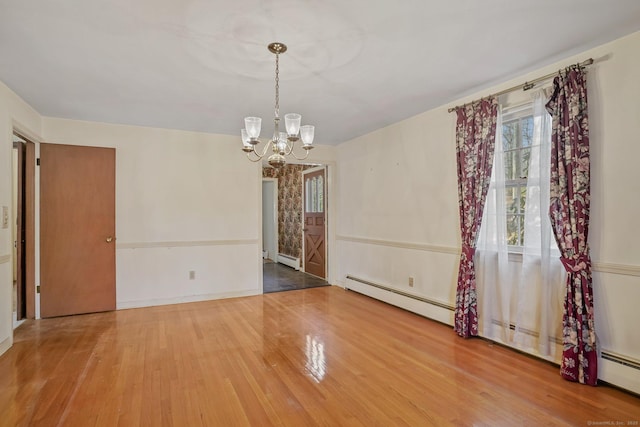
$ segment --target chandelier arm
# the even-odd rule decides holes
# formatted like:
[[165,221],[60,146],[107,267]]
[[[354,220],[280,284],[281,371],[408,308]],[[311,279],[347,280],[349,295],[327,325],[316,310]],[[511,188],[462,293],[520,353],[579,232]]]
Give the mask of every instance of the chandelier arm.
[[286,148],[285,149],[285,155],[291,155],[293,151],[294,147],[294,144],[289,142],[290,141],[285,141]]
[[258,157],[261,159],[265,156],[272,142],[270,141],[266,143],[265,144],[264,149],[263,149],[261,154],[256,151],[256,146],[257,144],[253,146],[253,153]]
[[255,163],[260,161],[263,159],[260,157],[256,158],[255,160],[251,158],[251,156],[252,152],[247,152],[247,157],[250,161]]
[[307,159],[310,150],[305,150],[306,152],[304,156],[302,157],[298,157],[294,151],[293,152],[293,148],[290,153],[295,158],[298,160],[303,160]]

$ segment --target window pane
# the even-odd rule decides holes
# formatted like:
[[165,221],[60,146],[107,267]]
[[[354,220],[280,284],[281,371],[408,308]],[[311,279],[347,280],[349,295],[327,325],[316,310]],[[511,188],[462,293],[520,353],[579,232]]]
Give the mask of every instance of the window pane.
[[511,246],[522,246],[524,239],[524,215],[514,215],[508,214],[506,218],[507,220],[507,244]]
[[518,163],[517,158],[517,151],[510,151],[504,153],[504,166],[505,180],[510,181],[508,180],[518,179],[517,172],[517,167]]
[[517,187],[506,187],[505,190],[505,200],[506,210],[507,214],[514,214],[519,213],[517,191]]
[[510,122],[503,123],[502,127],[503,137],[503,152],[517,147],[518,131],[518,120]]
[[519,215],[519,240],[518,244],[520,245],[524,245],[524,239],[525,223],[525,219],[524,215]]
[[507,214],[506,218],[507,222],[507,244],[510,245],[515,245],[513,246],[519,245],[519,240],[520,232],[519,227],[520,215],[515,215]]
[[311,201],[311,212],[316,212],[317,204],[317,177],[313,177],[315,178],[312,178],[311,191],[312,196]]
[[324,202],[323,198],[324,194],[323,185],[323,177],[319,175],[317,183],[317,207],[316,212],[320,212],[319,213],[323,212],[324,206]]
[[504,153],[505,185],[505,202],[507,229],[507,244],[511,246],[522,246],[524,239],[524,216],[526,200],[526,190],[533,139],[534,120],[530,109],[518,107],[511,112],[503,116],[508,120],[503,121],[502,130]]
[[521,127],[522,147],[529,147],[532,145],[533,137],[533,129],[534,125],[533,120],[533,116],[528,116],[521,119]]
[[528,176],[528,170],[530,159],[531,153],[531,149],[532,148],[528,147],[527,148],[523,148],[520,152],[520,178],[526,179]]
[[311,212],[311,183],[310,179],[305,179],[305,211],[307,212]]

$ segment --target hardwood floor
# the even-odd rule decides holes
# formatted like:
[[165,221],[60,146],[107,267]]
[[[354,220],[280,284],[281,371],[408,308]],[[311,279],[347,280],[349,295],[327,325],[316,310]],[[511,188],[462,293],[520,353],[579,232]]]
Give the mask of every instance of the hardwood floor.
[[562,381],[556,367],[479,339],[464,340],[456,336],[451,328],[335,286],[249,297],[120,311],[26,322],[16,332],[14,346],[0,358],[0,426],[138,426],[188,426],[349,425],[353,426],[540,425],[594,425],[598,422],[619,422],[621,426],[636,425],[640,419],[640,399],[607,386],[591,387]]

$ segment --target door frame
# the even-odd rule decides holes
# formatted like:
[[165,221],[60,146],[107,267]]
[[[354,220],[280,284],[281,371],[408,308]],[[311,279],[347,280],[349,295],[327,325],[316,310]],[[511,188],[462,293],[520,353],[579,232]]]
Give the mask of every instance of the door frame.
[[[304,216],[306,200],[305,201],[304,189],[305,175],[315,172],[324,171],[324,180],[325,184],[323,185],[324,193],[324,200],[325,204],[324,209],[324,217],[325,221],[324,230],[324,242],[324,254],[325,268],[324,270],[325,280],[329,281],[329,249],[328,239],[329,205],[329,200],[328,169],[327,164],[320,164],[319,166],[313,167],[302,171],[302,185],[301,192],[302,208],[300,213],[301,217],[301,223],[304,224]],[[301,230],[302,246],[302,260],[304,260],[306,253],[306,244],[303,230]],[[303,266],[302,271],[306,272],[306,263],[302,262]]]
[[12,291],[12,303],[16,308],[12,310],[14,315],[13,322],[13,328],[17,327],[26,316],[26,289],[24,263],[25,259],[24,252],[25,245],[24,238],[24,222],[25,213],[24,204],[25,194],[24,189],[25,163],[26,151],[25,142],[19,136],[14,134],[12,152],[12,210],[11,215],[12,219],[11,224],[13,245],[12,250],[13,261],[12,268],[13,272],[12,279],[16,286],[15,295]]
[[[268,178],[262,177],[262,183],[269,182],[273,182],[273,203],[271,207],[273,210],[274,225],[273,223],[274,234],[273,238],[275,243],[275,252],[272,258],[274,262],[278,263],[279,245],[279,203],[278,199],[279,193],[278,182],[278,178]],[[264,249],[264,242],[261,233],[261,248]],[[264,205],[262,205],[262,218],[264,218]],[[264,191],[261,196],[264,200]],[[261,224],[264,228],[264,219]]]
[[[337,203],[337,192],[335,187],[337,180],[337,161],[321,157],[312,159],[302,161],[293,159],[287,163],[301,165],[312,165],[316,167],[325,167],[326,187],[326,215],[325,220],[326,252],[325,266],[326,276],[326,280],[330,285],[345,286],[338,276],[336,254],[338,253],[336,241],[336,222],[334,219],[337,215],[336,209]],[[261,221],[260,220],[259,242],[256,246],[256,256],[255,261],[262,267],[261,251],[262,241]],[[263,176],[262,167],[266,165],[266,162],[261,162],[260,168],[256,168],[256,178],[261,184]],[[260,289],[263,289],[263,277],[262,268],[259,268],[258,281]],[[260,199],[256,201],[256,208],[261,210],[262,203],[261,199],[262,193],[260,190],[259,195]],[[300,215],[303,214],[301,210]]]
[[[39,270],[36,259],[38,241],[36,237],[36,197],[35,193],[36,181],[36,152],[39,148],[38,138],[20,124],[14,121],[12,128],[12,147],[15,136],[24,142],[24,167],[22,189],[17,190],[22,192],[24,210],[22,227],[25,237],[22,262],[22,275],[24,282],[25,313],[23,318],[28,319],[40,318],[37,306],[36,274]],[[12,186],[20,184],[12,182]]]
[[23,273],[23,265],[24,261],[23,250],[24,245],[23,241],[24,195],[24,157],[25,153],[24,142],[14,134],[13,141],[13,146],[11,152],[11,176],[12,180],[11,191],[11,200],[12,204],[11,213],[11,234],[13,262],[11,267],[13,272],[12,281],[15,285],[15,290],[12,285],[11,297],[12,303],[16,305],[12,310],[14,315],[13,320],[13,327],[15,328],[18,322],[23,319],[26,312],[22,307],[26,298],[26,291]]

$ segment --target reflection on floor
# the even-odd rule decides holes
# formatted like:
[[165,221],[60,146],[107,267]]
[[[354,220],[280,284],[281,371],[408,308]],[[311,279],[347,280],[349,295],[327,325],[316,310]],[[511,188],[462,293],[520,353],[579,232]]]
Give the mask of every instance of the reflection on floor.
[[309,288],[324,286],[329,286],[328,282],[324,280],[303,272],[297,271],[287,266],[271,261],[265,261],[263,268],[263,293],[268,293]]

